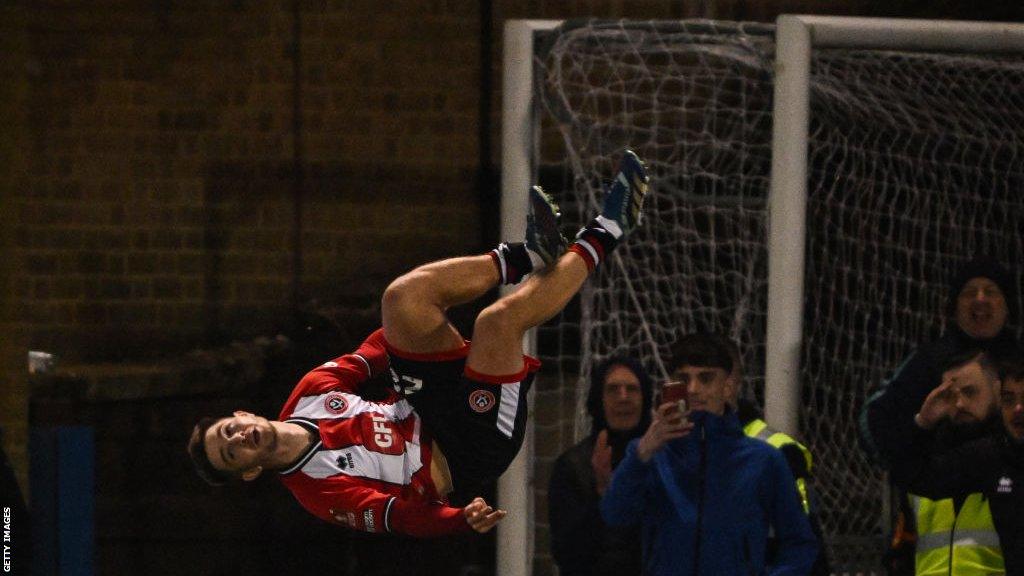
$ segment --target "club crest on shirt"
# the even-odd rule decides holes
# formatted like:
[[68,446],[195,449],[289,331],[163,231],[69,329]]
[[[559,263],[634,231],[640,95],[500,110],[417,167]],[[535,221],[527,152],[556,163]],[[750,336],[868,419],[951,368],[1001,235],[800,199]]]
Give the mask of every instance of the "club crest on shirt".
[[475,390],[469,397],[469,405],[475,412],[482,413],[488,411],[495,405],[495,397],[493,393],[487,390]]
[[324,399],[324,408],[329,412],[335,414],[341,414],[347,409],[347,402],[342,394],[338,393],[331,393]]

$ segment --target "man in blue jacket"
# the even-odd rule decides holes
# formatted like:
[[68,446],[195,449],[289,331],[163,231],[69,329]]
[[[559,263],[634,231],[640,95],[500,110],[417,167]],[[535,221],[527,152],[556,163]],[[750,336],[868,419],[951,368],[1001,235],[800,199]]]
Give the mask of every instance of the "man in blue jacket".
[[[817,545],[784,457],[769,444],[744,436],[735,413],[729,407],[732,361],[728,352],[706,335],[694,334],[683,337],[676,345],[671,376],[687,387],[689,413],[679,413],[676,403],[663,403],[654,411],[651,424],[641,438],[631,442],[601,502],[601,513],[608,525],[642,525],[644,574],[649,576],[730,575],[808,575],[817,554]],[[770,530],[778,541],[778,550],[773,565],[765,566],[766,544]]]

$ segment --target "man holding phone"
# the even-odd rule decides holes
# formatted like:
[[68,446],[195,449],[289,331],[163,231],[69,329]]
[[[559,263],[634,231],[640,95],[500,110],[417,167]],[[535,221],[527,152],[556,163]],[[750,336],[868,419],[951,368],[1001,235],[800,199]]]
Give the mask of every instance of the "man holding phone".
[[[609,525],[642,525],[645,575],[748,574],[793,575],[809,573],[818,549],[784,457],[768,444],[746,437],[728,401],[732,396],[732,356],[709,334],[690,334],[677,341],[670,366],[672,381],[664,386],[663,396],[644,435],[630,444],[601,502],[602,515]],[[773,565],[766,565],[766,545],[770,531],[779,541]],[[688,410],[680,411],[682,398]]]

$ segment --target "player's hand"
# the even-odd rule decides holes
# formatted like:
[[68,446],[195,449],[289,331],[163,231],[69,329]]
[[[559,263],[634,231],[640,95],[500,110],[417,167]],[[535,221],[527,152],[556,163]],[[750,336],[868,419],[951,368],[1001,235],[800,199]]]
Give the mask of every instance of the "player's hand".
[[946,380],[927,396],[914,420],[917,425],[926,430],[930,430],[940,421],[951,416],[955,411],[956,405],[953,387],[954,383],[952,380]]
[[480,497],[476,497],[473,501],[464,508],[463,512],[467,522],[473,530],[479,533],[484,533],[490,530],[502,519],[508,514],[505,510],[498,509],[496,510],[489,506],[484,499]]
[[592,468],[595,476],[597,493],[601,496],[610,482],[612,474],[611,459],[612,461],[612,450],[607,441],[608,435],[607,430],[602,430],[598,435],[596,439],[591,460]]
[[643,462],[648,462],[658,450],[670,441],[688,435],[694,426],[679,410],[678,404],[673,402],[663,404],[656,409],[652,411],[652,421],[649,427],[639,441],[637,447],[637,456]]

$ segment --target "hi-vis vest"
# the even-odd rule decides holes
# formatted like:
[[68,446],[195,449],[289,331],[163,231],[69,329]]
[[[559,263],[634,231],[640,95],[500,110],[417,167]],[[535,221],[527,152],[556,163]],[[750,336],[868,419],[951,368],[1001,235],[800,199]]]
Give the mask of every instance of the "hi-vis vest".
[[915,562],[915,576],[947,576],[951,574],[958,576],[981,576],[1006,574],[999,539],[993,523],[988,500],[979,492],[966,497],[958,513],[954,512],[953,498],[934,501],[919,496],[909,495],[915,511],[918,535]]
[[[765,420],[755,419],[744,426],[743,431],[746,436],[764,441],[778,449],[788,444],[792,444],[799,448],[805,459],[808,472],[812,470],[813,460],[810,450],[785,433],[775,431],[769,427]],[[796,478],[796,484],[805,513],[809,513],[809,503],[805,478]]]

